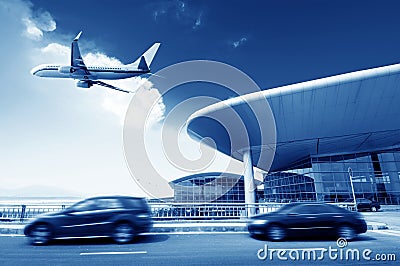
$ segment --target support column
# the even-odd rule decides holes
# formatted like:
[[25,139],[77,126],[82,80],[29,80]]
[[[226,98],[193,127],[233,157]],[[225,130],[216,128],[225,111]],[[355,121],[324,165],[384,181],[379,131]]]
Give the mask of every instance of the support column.
[[[395,155],[392,153],[384,153],[382,154],[381,155],[381,160],[379,160],[379,163],[382,170],[381,174],[381,176],[386,175],[389,177],[389,182],[386,181],[384,184],[389,197],[387,200],[388,200],[388,204],[399,204],[400,202],[400,185],[399,170]],[[375,158],[378,158],[377,154]],[[382,173],[383,171],[385,174]]]
[[248,217],[256,214],[255,202],[256,200],[256,188],[254,180],[253,164],[252,161],[251,149],[244,151],[243,157],[244,169],[244,179],[245,201],[247,208],[246,207]]

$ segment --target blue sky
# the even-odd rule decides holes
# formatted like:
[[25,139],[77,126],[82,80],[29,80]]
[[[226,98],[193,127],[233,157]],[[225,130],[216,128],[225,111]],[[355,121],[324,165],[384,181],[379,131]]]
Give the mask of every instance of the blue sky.
[[157,56],[156,67],[162,67],[186,60],[207,59],[225,62],[244,70],[262,87],[266,88],[364,68],[397,62],[392,52],[397,49],[397,44],[399,39],[398,28],[399,19],[397,13],[400,4],[396,1],[328,1],[324,0],[304,1],[284,1],[232,1],[228,3],[221,1],[116,1],[116,5],[105,2],[79,1],[70,1],[68,5],[50,1],[34,1],[34,7],[48,10],[57,22],[57,33],[74,35],[80,28],[85,31],[84,39],[95,43],[97,47],[107,54],[112,55],[124,62],[129,62],[136,53],[147,48],[148,44],[157,40],[163,43],[162,52]]
[[[0,179],[5,190],[28,185],[45,185],[62,188],[82,195],[105,194],[138,194],[142,193],[132,180],[125,164],[123,153],[121,115],[130,99],[113,92],[106,92],[104,88],[94,88],[86,91],[75,88],[74,81],[41,79],[30,76],[29,70],[39,63],[69,62],[68,48],[73,37],[82,29],[83,33],[80,41],[81,52],[97,62],[113,62],[116,58],[123,63],[130,63],[154,42],[159,41],[162,45],[152,66],[155,71],[176,63],[188,60],[205,59],[223,62],[238,68],[246,73],[264,89],[367,68],[397,63],[399,59],[400,33],[399,1],[315,1],[110,1],[0,1],[1,69],[0,77],[3,85],[0,89]],[[211,85],[189,84],[164,98],[166,112],[182,100],[197,95],[208,95],[217,92],[219,98],[228,98],[225,92]]]

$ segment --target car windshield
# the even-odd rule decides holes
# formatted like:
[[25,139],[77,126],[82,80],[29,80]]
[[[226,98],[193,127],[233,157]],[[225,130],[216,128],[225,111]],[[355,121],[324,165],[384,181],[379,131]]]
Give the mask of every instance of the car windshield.
[[342,208],[332,205],[310,204],[288,204],[283,206],[274,213],[278,213],[280,214],[297,213],[335,213],[339,212],[339,213],[344,211]]
[[282,207],[275,211],[275,213],[288,213],[297,205],[291,204],[286,204],[288,205],[283,205]]
[[97,207],[97,205],[95,201],[91,199],[87,199],[87,200],[82,201],[75,204],[68,208],[67,210],[72,212],[79,211],[84,211],[95,210]]

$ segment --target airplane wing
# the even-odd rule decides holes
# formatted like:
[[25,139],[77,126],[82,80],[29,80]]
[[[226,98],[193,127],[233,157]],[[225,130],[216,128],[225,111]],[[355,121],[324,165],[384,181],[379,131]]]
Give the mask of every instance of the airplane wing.
[[94,84],[106,87],[114,90],[121,91],[127,93],[134,93],[131,91],[124,90],[109,84],[105,83],[101,81],[95,80],[94,80],[89,81],[93,84]]
[[83,59],[80,52],[78,44],[78,41],[82,33],[82,31],[78,33],[78,34],[73,41],[71,47],[71,66],[73,66],[75,71],[74,72],[78,71],[82,71],[85,73],[84,74],[88,75],[90,74],[87,69],[86,65],[84,64]]

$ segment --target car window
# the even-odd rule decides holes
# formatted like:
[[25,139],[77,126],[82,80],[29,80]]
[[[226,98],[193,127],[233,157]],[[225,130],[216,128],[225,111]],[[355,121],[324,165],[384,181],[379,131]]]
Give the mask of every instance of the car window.
[[347,210],[341,207],[334,205],[326,205],[327,209],[327,212],[330,213],[343,213],[347,211]]
[[325,205],[315,204],[305,204],[307,205],[302,205],[298,206],[292,210],[294,213],[305,214],[312,214],[325,213],[329,213],[333,211]]
[[284,205],[275,212],[280,213],[287,213],[291,212],[292,209],[296,207],[296,205],[290,204],[286,204],[288,205]]
[[145,199],[138,199],[132,198],[130,199],[126,199],[126,201],[125,201],[128,208],[137,208],[142,209],[147,208],[147,204]]
[[99,209],[116,209],[121,208],[123,207],[121,203],[118,199],[114,198],[106,198],[102,199],[97,199],[96,203]]
[[80,202],[76,204],[71,207],[73,211],[85,211],[96,210],[98,207],[95,200],[94,199],[90,199],[88,200],[87,200]]

